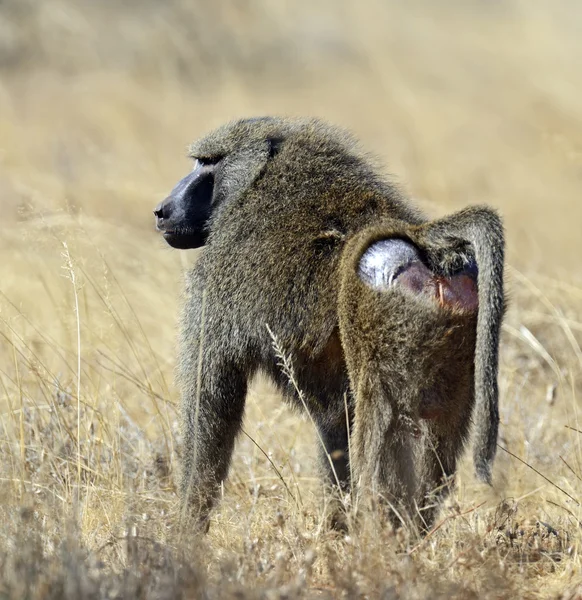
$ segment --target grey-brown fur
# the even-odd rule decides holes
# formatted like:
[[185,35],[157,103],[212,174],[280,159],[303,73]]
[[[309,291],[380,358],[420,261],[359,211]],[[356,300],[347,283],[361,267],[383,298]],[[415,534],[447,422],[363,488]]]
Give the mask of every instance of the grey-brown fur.
[[[497,433],[497,349],[503,299],[502,285],[503,241],[499,219],[488,209],[474,209],[424,227],[425,219],[378,173],[348,135],[317,120],[294,120],[267,118],[234,122],[220,128],[193,145],[190,153],[212,169],[213,191],[203,229],[199,224],[181,228],[172,206],[201,199],[185,177],[188,194],[179,191],[155,209],[159,227],[175,247],[206,246],[188,277],[182,318],[179,363],[184,432],[182,496],[191,509],[206,518],[221,482],[226,477],[235,440],[241,426],[248,381],[258,371],[267,372],[294,405],[299,403],[292,385],[279,369],[267,324],[292,362],[296,379],[333,461],[336,474],[343,489],[349,489],[348,444],[344,397],[348,402],[355,440],[384,437],[392,430],[370,427],[372,414],[384,414],[381,407],[401,394],[402,402],[412,405],[417,383],[411,371],[394,380],[395,394],[386,399],[372,383],[365,369],[393,355],[375,351],[392,324],[401,324],[403,311],[409,311],[412,330],[395,349],[399,361],[429,373],[445,373],[449,386],[463,396],[458,411],[451,401],[446,412],[454,415],[440,437],[451,446],[451,467],[444,470],[452,472],[467,432],[473,400],[472,380],[474,320],[465,327],[469,333],[460,352],[438,351],[437,330],[449,327],[438,314],[431,314],[431,330],[419,326],[424,310],[400,297],[394,306],[357,279],[354,259],[365,243],[383,232],[375,226],[384,219],[406,231],[415,231],[413,241],[426,252],[426,259],[443,271],[452,270],[466,253],[475,257],[479,267],[479,309],[475,372],[477,434],[475,456],[478,476],[488,481]],[[360,474],[371,468],[365,444],[358,442],[354,461]],[[421,496],[438,478],[433,466],[421,466],[420,479],[427,478]],[[463,376],[457,381],[457,369],[441,365],[452,355]],[[321,461],[331,483],[335,480],[326,460]],[[389,488],[396,480],[387,476],[382,479]],[[393,466],[386,463],[381,468],[388,474]],[[386,460],[390,455],[377,453],[378,460]]]
[[[354,428],[351,443],[352,473],[361,491],[360,498],[379,497],[396,510],[390,516],[395,520],[413,518],[424,530],[432,524],[439,501],[450,489],[457,461],[468,435],[477,392],[478,410],[491,410],[484,418],[477,412],[477,433],[475,443],[475,462],[480,478],[490,483],[490,464],[493,459],[497,434],[497,395],[496,380],[479,381],[479,377],[490,377],[481,370],[497,359],[495,343],[484,350],[481,345],[491,343],[477,327],[478,313],[454,308],[445,310],[431,298],[399,288],[379,289],[366,284],[357,273],[361,258],[365,250],[381,239],[404,238],[425,251],[437,272],[446,273],[449,260],[463,259],[464,249],[440,238],[441,228],[448,229],[451,219],[461,228],[463,223],[482,224],[485,230],[501,235],[501,226],[496,216],[489,211],[477,208],[464,211],[445,220],[413,226],[391,219],[360,232],[345,247],[341,269],[341,285],[338,312],[343,345],[354,398]],[[488,304],[489,284],[481,284],[479,297],[482,307]],[[501,238],[489,241],[496,252],[504,247]],[[493,300],[503,302],[501,277],[494,288],[501,294]],[[427,412],[427,405],[436,417],[422,418],[421,407]],[[499,319],[503,312],[502,303],[492,316]],[[488,394],[482,394],[482,385],[490,385]],[[490,401],[490,407],[478,405]]]

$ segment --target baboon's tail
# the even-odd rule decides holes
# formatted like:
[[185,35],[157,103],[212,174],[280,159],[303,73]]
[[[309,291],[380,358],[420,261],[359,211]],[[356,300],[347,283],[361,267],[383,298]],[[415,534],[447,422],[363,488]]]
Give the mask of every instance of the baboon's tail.
[[499,419],[497,378],[500,329],[504,312],[505,302],[503,287],[504,281],[504,234],[502,222],[497,213],[488,207],[477,206],[466,209],[437,221],[427,224],[427,240],[429,244],[455,238],[467,241],[472,245],[478,269],[478,296],[479,302],[475,358],[474,461],[477,476],[482,481],[491,484],[491,468],[496,452]]

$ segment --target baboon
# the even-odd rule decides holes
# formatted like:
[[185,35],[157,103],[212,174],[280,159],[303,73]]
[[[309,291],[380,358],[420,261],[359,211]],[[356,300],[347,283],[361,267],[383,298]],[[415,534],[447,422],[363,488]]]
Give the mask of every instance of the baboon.
[[[292,404],[301,405],[297,388],[319,431],[322,469],[327,480],[346,493],[350,488],[350,472],[407,511],[421,510],[433,501],[424,497],[452,476],[473,415],[475,423],[475,467],[479,479],[490,482],[498,429],[497,373],[499,330],[503,312],[503,234],[500,220],[490,208],[475,207],[431,223],[402,196],[396,187],[381,176],[350,135],[318,120],[265,117],[235,121],[221,127],[190,146],[194,168],[154,210],[157,228],[173,248],[205,247],[187,278],[181,325],[178,378],[182,394],[183,442],[181,494],[184,506],[205,523],[222,481],[226,478],[236,437],[241,429],[248,380],[259,371],[268,374]],[[280,368],[270,332],[292,364],[294,383]],[[423,514],[423,525],[429,526],[436,511],[427,509]],[[350,464],[348,432],[353,432],[354,453]]]

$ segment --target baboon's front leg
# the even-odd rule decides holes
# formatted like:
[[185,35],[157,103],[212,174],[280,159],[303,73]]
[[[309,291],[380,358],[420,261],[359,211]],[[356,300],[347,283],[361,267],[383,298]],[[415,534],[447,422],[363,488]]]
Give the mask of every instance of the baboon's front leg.
[[226,478],[228,471],[236,437],[241,427],[247,389],[247,376],[233,365],[215,359],[201,369],[201,380],[199,386],[197,373],[188,378],[188,383],[183,391],[183,405],[182,403],[184,436],[182,470],[181,493],[184,510],[201,523],[205,523],[222,481]]

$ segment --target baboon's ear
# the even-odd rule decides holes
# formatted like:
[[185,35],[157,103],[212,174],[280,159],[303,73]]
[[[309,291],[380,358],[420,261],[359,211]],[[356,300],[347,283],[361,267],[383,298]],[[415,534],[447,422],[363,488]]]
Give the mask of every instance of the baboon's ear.
[[280,150],[284,140],[282,137],[272,137],[267,140],[269,147],[269,158],[273,158],[277,155]]

